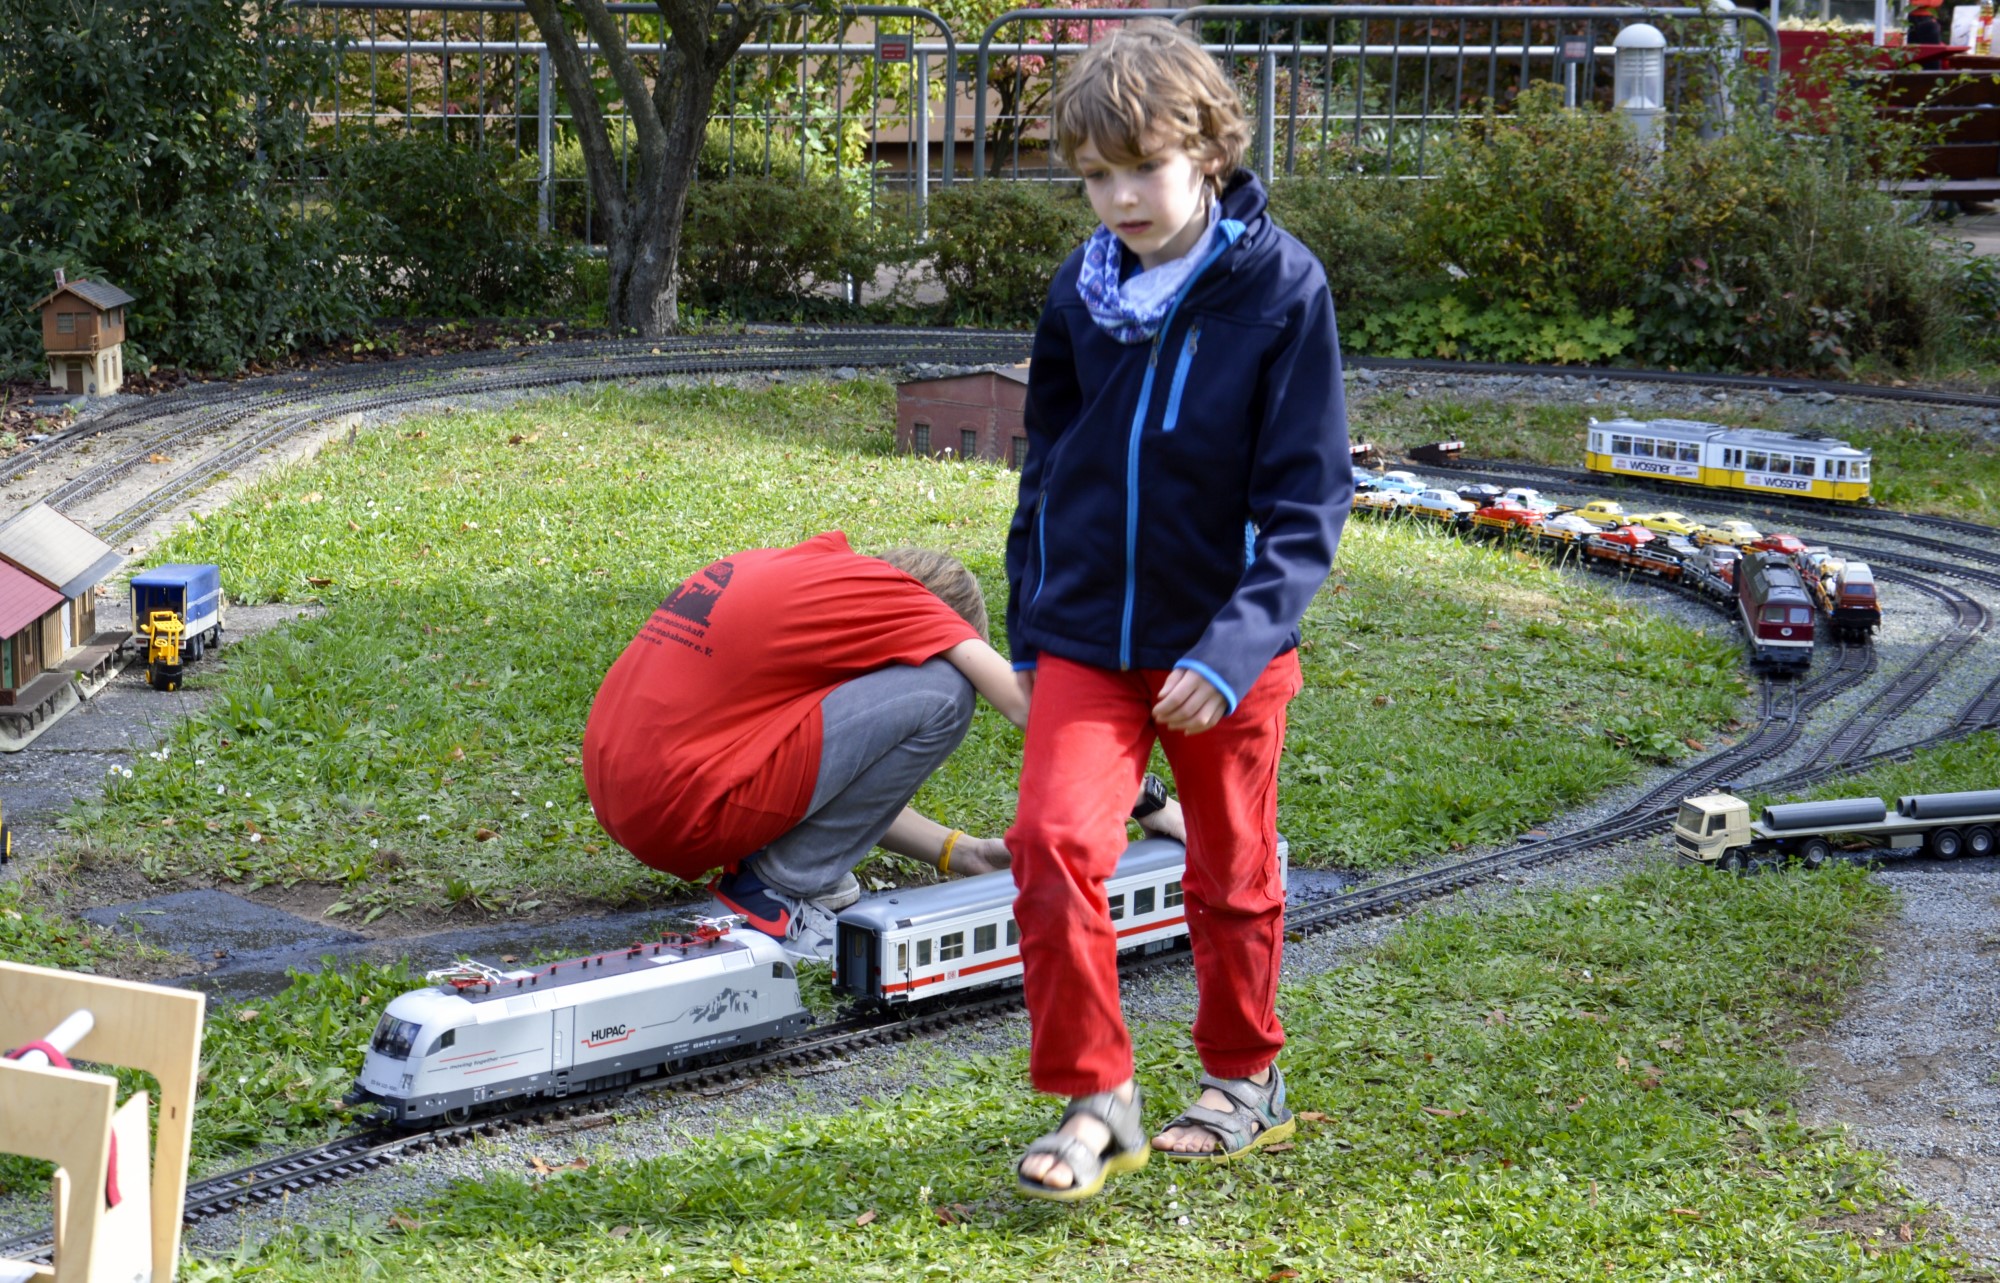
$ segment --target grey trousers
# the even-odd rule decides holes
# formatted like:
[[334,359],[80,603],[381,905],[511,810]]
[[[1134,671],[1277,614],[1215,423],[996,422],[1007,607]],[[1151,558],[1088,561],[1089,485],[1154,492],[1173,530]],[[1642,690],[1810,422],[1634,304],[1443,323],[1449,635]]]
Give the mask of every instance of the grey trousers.
[[811,898],[832,890],[874,847],[923,783],[966,737],[974,709],[974,693],[968,680],[945,659],[934,659],[918,667],[895,664],[837,686],[822,699],[823,737],[818,777],[806,815],[798,825],[745,862],[760,880],[795,897]]

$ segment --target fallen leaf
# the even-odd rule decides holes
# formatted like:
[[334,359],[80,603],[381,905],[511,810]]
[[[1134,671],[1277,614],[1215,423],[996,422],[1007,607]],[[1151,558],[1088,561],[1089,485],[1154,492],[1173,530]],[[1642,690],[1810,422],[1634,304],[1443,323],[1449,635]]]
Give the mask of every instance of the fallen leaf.
[[1289,1269],[1275,1270],[1267,1276],[1267,1283],[1277,1283],[1281,1280],[1290,1279],[1299,1277],[1298,1271]]
[[154,464],[164,464],[172,461],[170,458],[162,453],[155,452],[148,455],[147,462]]
[[414,1232],[420,1228],[421,1223],[399,1212],[391,1215],[387,1222],[390,1228],[405,1232]]
[[503,955],[501,959],[502,963],[511,964],[516,963],[519,959],[514,955]]
[[1629,1068],[1630,1062],[1625,1056],[1619,1055],[1616,1059],[1616,1067],[1622,1070]]
[[875,1221],[878,1215],[877,1210],[871,1209],[858,1215],[855,1220],[856,1227],[864,1227]]
[[1701,741],[1691,737],[1687,737],[1683,741],[1688,748],[1697,752],[1705,751],[1705,745]]
[[236,1019],[240,1022],[248,1022],[257,1019],[260,1013],[258,1009],[250,1008],[243,1008],[238,1011]]
[[1295,1115],[1299,1120],[1314,1123],[1322,1123],[1329,1121],[1329,1115],[1319,1111],[1299,1111]]
[[1386,694],[1375,695],[1372,702],[1376,707],[1384,707],[1393,706],[1395,701],[1392,695]]
[[1913,1241],[1914,1233],[1912,1225],[1906,1222],[1897,1225],[1897,1236],[1900,1241],[1907,1243]]
[[449,755],[450,760],[455,761],[462,761],[465,757],[465,752],[462,746],[454,746]]
[[541,432],[535,431],[525,434],[515,434],[509,437],[508,445],[518,445],[532,443],[540,439]]
[[958,1203],[936,1207],[936,1214],[940,1224],[949,1225],[969,1220],[973,1209],[970,1205]]
[[628,1236],[632,1231],[632,1227],[625,1225],[616,1225],[609,1232],[609,1236],[615,1239],[622,1239]]
[[1484,1023],[1489,1026],[1503,1026],[1509,1023],[1509,1018],[1504,1010],[1496,1009],[1487,1014],[1484,1019]]
[[403,433],[404,439],[424,439],[428,437],[428,431],[419,429],[411,432]]
[[1426,1113],[1440,1118],[1456,1118],[1464,1116],[1466,1111],[1448,1109],[1440,1107],[1422,1106],[1421,1110]]
[[1690,1219],[1701,1219],[1703,1214],[1695,1209],[1679,1207],[1669,1209],[1671,1214]]
[[310,586],[321,588],[330,586],[335,582],[333,578],[327,577],[307,576],[306,581]]
[[1264,1153],[1271,1154],[1284,1152],[1296,1149],[1296,1143],[1288,1140],[1275,1143],[1263,1147]]
[[1587,1095],[1580,1095],[1574,1102],[1570,1103],[1567,1107],[1570,1112],[1574,1112],[1584,1106],[1589,1101]]
[[212,832],[219,831],[221,826],[213,820],[204,821],[204,828],[208,831]]
[[499,836],[496,831],[482,827],[476,829],[474,835],[476,841],[484,842],[493,840]]
[[346,521],[351,532],[358,532],[363,528],[351,518]]
[[1684,1046],[1682,1039],[1676,1035],[1658,1041],[1657,1046],[1662,1049],[1672,1052],[1680,1052]]

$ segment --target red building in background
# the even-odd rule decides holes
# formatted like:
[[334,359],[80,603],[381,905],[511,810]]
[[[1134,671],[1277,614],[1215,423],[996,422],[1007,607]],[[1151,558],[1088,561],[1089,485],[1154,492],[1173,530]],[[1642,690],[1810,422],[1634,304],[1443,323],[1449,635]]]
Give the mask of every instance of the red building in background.
[[1023,415],[1029,366],[1025,363],[993,371],[916,380],[898,385],[897,444],[901,450],[936,457],[975,458],[1003,462],[1017,470],[1026,459],[1027,445]]

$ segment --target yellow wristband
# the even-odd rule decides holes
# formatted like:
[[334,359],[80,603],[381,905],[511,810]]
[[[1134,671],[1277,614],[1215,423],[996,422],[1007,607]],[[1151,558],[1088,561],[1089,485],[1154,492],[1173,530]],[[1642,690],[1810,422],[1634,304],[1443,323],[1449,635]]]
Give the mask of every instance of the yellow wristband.
[[949,861],[957,841],[966,834],[959,830],[953,830],[944,841],[936,868],[942,874],[949,874]]

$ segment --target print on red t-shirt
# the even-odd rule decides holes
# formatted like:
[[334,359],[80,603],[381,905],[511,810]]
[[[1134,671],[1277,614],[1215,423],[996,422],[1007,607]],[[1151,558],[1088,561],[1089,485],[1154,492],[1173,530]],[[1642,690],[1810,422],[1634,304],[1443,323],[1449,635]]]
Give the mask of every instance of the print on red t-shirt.
[[811,801],[820,758],[820,701],[836,685],[895,663],[919,664],[978,634],[915,579],[883,561],[853,553],[842,533],[834,530],[787,549],[753,549],[713,563],[688,578],[653,614],[608,673],[591,710],[584,739],[584,775],[593,807],[604,830],[646,864],[689,879],[718,864],[732,865],[797,824]]

